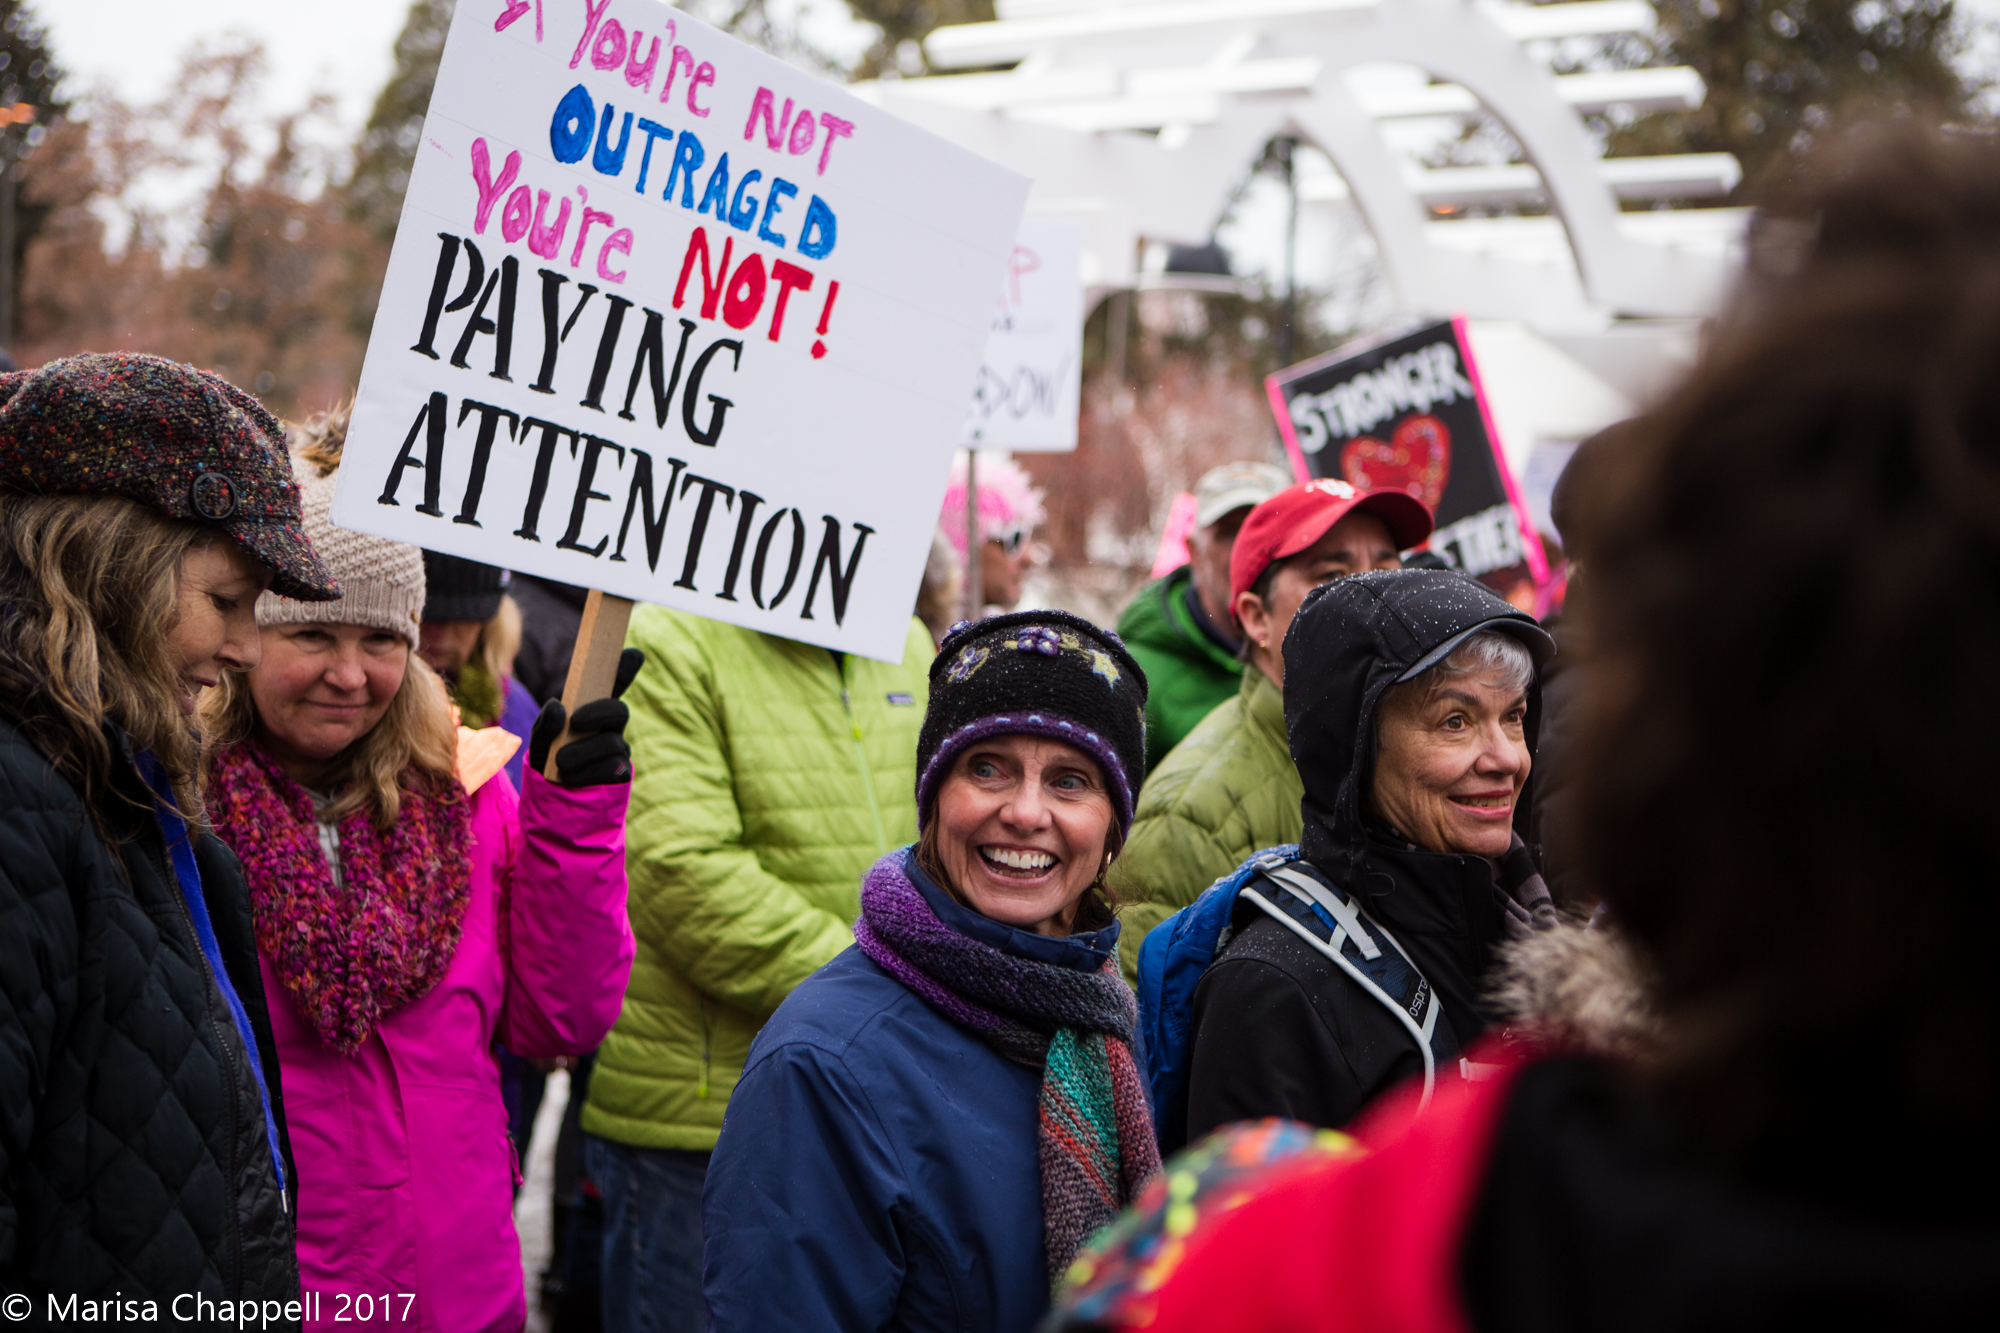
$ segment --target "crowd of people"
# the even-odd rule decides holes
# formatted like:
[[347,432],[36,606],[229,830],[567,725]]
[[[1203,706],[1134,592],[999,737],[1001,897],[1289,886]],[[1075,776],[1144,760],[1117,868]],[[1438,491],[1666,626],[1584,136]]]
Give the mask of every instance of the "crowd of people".
[[1849,136],[1759,221],[1742,290],[1684,385],[1580,449],[1556,496],[1571,595],[1545,622],[1455,570],[1403,565],[1433,528],[1419,500],[1243,459],[1199,479],[1187,563],[1137,591],[1114,631],[1058,609],[1019,609],[1041,497],[1000,459],[954,475],[900,666],[855,657],[651,605],[636,612],[611,693],[568,710],[560,699],[582,592],[334,526],[328,516],[349,423],[341,410],[292,425],[214,375],[136,352],[77,355],[0,380],[0,1315],[32,1326],[105,1320],[514,1331],[528,1319],[513,1201],[545,1074],[568,1065],[552,1312],[561,1330],[1171,1330],[1692,1328],[1975,1321],[1999,1298],[2000,997],[1979,959],[1997,908],[1976,776],[2000,735],[1984,696],[2000,596],[2000,147],[1908,123]]

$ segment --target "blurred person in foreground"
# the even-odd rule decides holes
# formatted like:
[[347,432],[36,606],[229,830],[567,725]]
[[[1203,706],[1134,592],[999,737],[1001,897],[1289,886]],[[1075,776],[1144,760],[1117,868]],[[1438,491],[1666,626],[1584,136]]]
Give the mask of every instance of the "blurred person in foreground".
[[1543,873],[1555,903],[1564,911],[1588,915],[1596,900],[1576,872],[1569,850],[1574,841],[1569,825],[1578,798],[1574,754],[1586,709],[1587,674],[1580,666],[1589,656],[1584,613],[1588,594],[1588,558],[1595,504],[1590,479],[1632,441],[1640,427],[1638,421],[1624,420],[1604,429],[1580,443],[1553,488],[1550,512],[1567,558],[1565,593],[1561,611],[1543,621],[1560,650],[1542,675],[1542,712],[1534,778],[1515,824],[1527,842],[1541,850]]
[[254,608],[266,588],[324,602],[340,590],[306,535],[281,426],[256,400],[213,375],[150,356],[89,353],[0,377],[0,958],[0,1291],[43,1324],[47,1297],[166,1311],[177,1295],[241,1303],[281,1327],[297,1328],[302,1310],[291,1223],[296,1189],[279,1068],[242,867],[201,816],[199,738],[193,717],[199,695],[261,659]]
[[[979,535],[977,554],[984,605],[1000,613],[1012,610],[1021,598],[1024,578],[1033,561],[1032,534],[1045,518],[1042,493],[1010,457],[981,450],[976,475]],[[963,450],[956,457],[940,513],[938,528],[949,540],[970,580],[966,508],[968,456]]]
[[1051,1289],[1085,1239],[1133,1197],[1159,1164],[1144,1088],[1131,1048],[1137,1007],[1116,966],[1117,924],[1102,879],[1128,825],[1143,761],[1145,676],[1114,638],[1062,612],[1022,612],[961,627],[948,636],[930,671],[931,695],[917,752],[920,840],[877,861],[864,878],[856,943],[794,990],[759,1036],[729,1108],[705,1193],[707,1326],[717,1333],[860,1329],[1027,1333],[1040,1321]]
[[1164,756],[1216,707],[1239,692],[1243,671],[1241,634],[1232,607],[1230,572],[1232,551],[1239,531],[1253,507],[1292,485],[1291,472],[1275,464],[1244,460],[1225,463],[1205,472],[1195,485],[1195,526],[1187,541],[1189,562],[1141,588],[1118,619],[1117,631],[1148,677],[1147,757],[1149,771],[1156,772]]
[[337,600],[307,603],[269,592],[255,603],[262,659],[203,701],[211,742],[204,793],[211,825],[242,861],[283,1076],[299,1170],[298,1255],[305,1288],[316,1296],[305,1323],[327,1329],[359,1319],[359,1298],[393,1302],[383,1321],[442,1331],[520,1328],[526,1315],[511,1190],[516,1174],[494,1042],[526,1056],[562,1056],[591,1048],[615,1019],[633,954],[625,907],[624,820],[631,775],[623,704],[610,697],[577,708],[552,781],[542,773],[566,716],[556,703],[538,721],[522,792],[501,769],[519,741],[502,730],[456,728],[442,684],[416,652],[425,587],[423,554],[414,546],[333,527],[329,516],[346,421],[339,413],[302,432],[304,524],[341,587]]
[[1321,479],[1282,490],[1253,509],[1236,537],[1230,567],[1232,617],[1245,634],[1235,693],[1200,722],[1145,783],[1130,843],[1113,874],[1112,885],[1124,904],[1122,954],[1128,979],[1136,976],[1137,954],[1146,933],[1259,850],[1300,839],[1302,784],[1286,743],[1282,644],[1300,605],[1314,587],[1358,572],[1401,567],[1399,553],[1429,538],[1432,519],[1420,501],[1399,490],[1361,492],[1337,479]]
[[861,877],[870,865],[916,836],[915,759],[934,647],[923,624],[912,617],[900,666],[857,657],[656,606],[641,606],[633,613],[628,642],[645,650],[649,665],[632,692],[632,741],[636,771],[630,822],[631,917],[639,948],[622,1011],[595,1062],[581,1119],[586,1166],[603,1202],[602,1313],[609,1333],[701,1329],[701,1191],[711,1152],[755,1035],[793,988],[852,944]]
[[1988,776],[2000,737],[1990,686],[2000,654],[2000,181],[2000,148],[1982,136],[1944,136],[1907,121],[1833,137],[1813,170],[1756,224],[1745,287],[1692,374],[1592,481],[1589,703],[1579,756],[1576,854],[1637,958],[1657,1037],[1623,1059],[1594,1055],[1560,1028],[1415,1120],[1389,1112],[1358,1131],[1363,1152],[1276,1173],[1246,1203],[1181,1228],[1179,1257],[1094,1318],[1095,1326],[1212,1333],[1348,1328],[1729,1330],[1984,1327],[2000,1302],[2000,983],[1989,954],[1999,925]]

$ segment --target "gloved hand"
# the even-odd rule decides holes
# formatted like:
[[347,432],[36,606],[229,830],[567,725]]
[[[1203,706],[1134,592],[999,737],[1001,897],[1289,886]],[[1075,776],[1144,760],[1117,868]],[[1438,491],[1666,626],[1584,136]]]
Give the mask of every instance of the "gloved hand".
[[549,748],[562,733],[567,720],[570,728],[569,739],[556,754],[557,783],[569,787],[611,785],[631,780],[630,749],[623,736],[630,712],[620,699],[645,662],[642,650],[626,647],[621,655],[611,696],[582,704],[572,720],[559,700],[549,701],[531,730],[527,767],[545,773]]

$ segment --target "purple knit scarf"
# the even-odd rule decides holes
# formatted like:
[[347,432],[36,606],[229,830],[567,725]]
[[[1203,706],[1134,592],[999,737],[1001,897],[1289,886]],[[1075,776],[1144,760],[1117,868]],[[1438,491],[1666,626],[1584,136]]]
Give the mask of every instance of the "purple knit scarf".
[[1052,1287],[1059,1283],[1084,1242],[1129,1203],[1161,1164],[1144,1090],[1129,1044],[1136,1019],[1136,1002],[1111,959],[1099,972],[1083,972],[1009,954],[955,931],[940,919],[905,872],[905,850],[879,860],[864,879],[855,941],[868,957],[946,1017],[971,1031],[1008,1058],[1042,1071],[1038,1135],[1046,1261]]
[[384,1019],[429,993],[449,968],[458,946],[470,893],[467,798],[455,781],[433,792],[405,789],[397,818],[389,830],[378,830],[365,807],[339,824],[343,884],[336,886],[320,842],[313,796],[252,741],[225,746],[211,761],[206,801],[214,831],[240,857],[248,884],[258,947],[273,967],[295,1012],[332,1049],[351,1056]]

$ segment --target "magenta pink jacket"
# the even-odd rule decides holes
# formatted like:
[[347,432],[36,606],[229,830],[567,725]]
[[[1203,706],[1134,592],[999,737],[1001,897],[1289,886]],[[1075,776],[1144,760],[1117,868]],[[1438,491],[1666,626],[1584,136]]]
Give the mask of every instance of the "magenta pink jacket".
[[[525,1310],[519,1243],[512,1220],[512,1186],[518,1176],[493,1048],[496,1039],[529,1058],[579,1054],[595,1048],[617,1018],[635,949],[627,918],[623,828],[629,785],[565,789],[530,771],[520,795],[503,772],[486,781],[470,798],[471,894],[455,959],[436,989],[382,1023],[352,1058],[335,1053],[281,1000],[270,1005],[298,1180],[297,1250],[310,1327],[338,1328],[363,1321],[358,1298],[365,1294],[376,1326],[457,1332],[521,1329]],[[267,959],[260,957],[267,994],[286,993]]]

